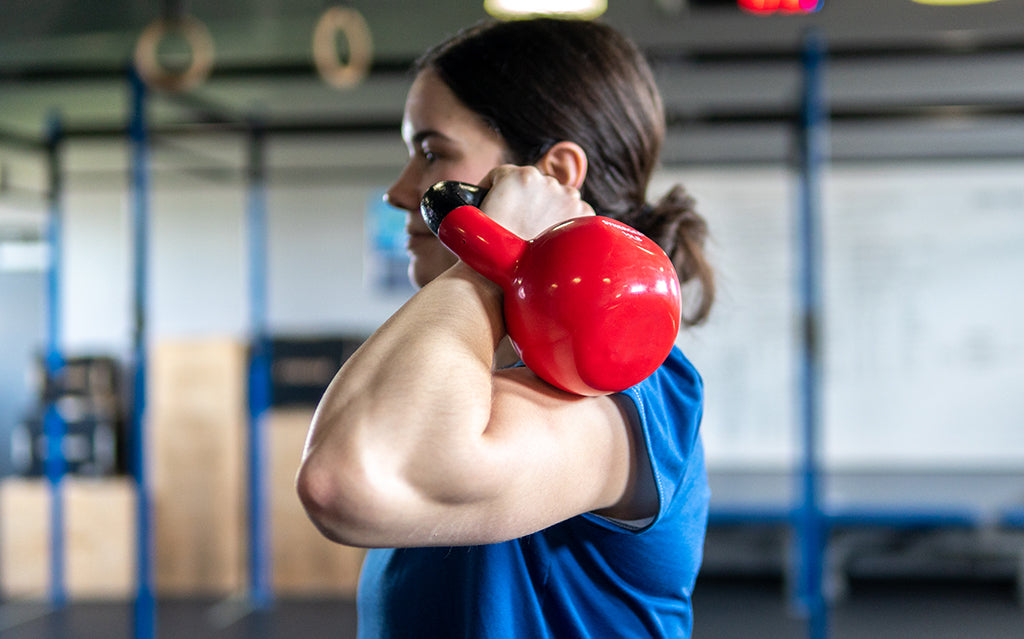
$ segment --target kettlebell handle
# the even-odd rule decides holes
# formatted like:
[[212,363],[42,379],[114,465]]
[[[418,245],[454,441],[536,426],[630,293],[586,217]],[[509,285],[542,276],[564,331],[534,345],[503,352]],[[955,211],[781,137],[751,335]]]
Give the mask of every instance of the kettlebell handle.
[[479,208],[488,190],[475,185],[454,181],[441,181],[429,188],[422,198],[420,207],[422,217],[432,232],[437,236],[441,224],[445,217],[452,211],[461,206],[467,205]]
[[526,248],[526,241],[511,232],[489,218],[480,210],[479,205],[488,191],[478,186],[452,181],[442,181],[429,188],[421,202],[421,213],[428,226],[444,245],[474,270],[504,289],[509,285],[517,263]]

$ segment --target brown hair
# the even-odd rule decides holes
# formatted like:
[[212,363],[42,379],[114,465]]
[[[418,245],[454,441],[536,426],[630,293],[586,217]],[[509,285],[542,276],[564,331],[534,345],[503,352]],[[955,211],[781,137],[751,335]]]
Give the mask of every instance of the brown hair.
[[580,196],[599,214],[626,222],[658,243],[672,260],[682,282],[700,286],[692,309],[683,314],[684,325],[703,323],[710,311],[715,291],[713,271],[703,251],[708,232],[706,221],[694,210],[694,200],[678,185],[653,207],[645,202],[648,184],[659,159],[665,128],[663,105],[648,64],[634,44],[612,28],[597,22],[541,18],[506,22],[487,21],[466,29],[426,53],[416,64],[415,71],[433,70],[465,105],[501,135],[510,150],[510,161],[523,166],[537,162],[551,146],[562,140],[578,143],[588,157],[588,172]]

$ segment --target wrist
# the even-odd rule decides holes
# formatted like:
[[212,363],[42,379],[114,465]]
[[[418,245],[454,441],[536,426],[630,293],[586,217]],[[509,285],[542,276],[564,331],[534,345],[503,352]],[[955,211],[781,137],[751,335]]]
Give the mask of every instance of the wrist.
[[466,309],[476,307],[486,318],[486,324],[489,328],[491,354],[507,333],[504,318],[504,294],[500,286],[484,277],[460,260],[441,276],[457,287],[448,291],[449,299],[453,304],[456,299],[467,304]]
[[452,277],[465,281],[478,290],[480,294],[488,298],[493,298],[500,305],[503,298],[503,291],[499,285],[488,279],[460,260],[453,266],[449,269],[448,274]]

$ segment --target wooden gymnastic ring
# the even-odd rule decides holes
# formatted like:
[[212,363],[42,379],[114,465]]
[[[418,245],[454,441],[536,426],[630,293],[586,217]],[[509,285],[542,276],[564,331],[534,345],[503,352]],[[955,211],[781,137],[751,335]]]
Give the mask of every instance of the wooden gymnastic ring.
[[[214,56],[214,46],[212,37],[203,23],[189,15],[174,19],[159,18],[148,25],[139,36],[134,53],[134,60],[139,75],[147,85],[166,91],[173,92],[186,91],[202,83],[208,76],[212,68]],[[168,33],[180,33],[191,50],[191,64],[184,70],[178,72],[167,70],[158,60],[157,50],[161,41]]]
[[[318,21],[314,30],[312,44],[314,62],[321,78],[328,84],[337,88],[349,88],[359,83],[368,72],[372,58],[372,40],[369,28],[363,16],[355,9],[343,7],[332,7],[325,11]],[[335,38],[339,31],[345,35],[349,50],[348,63],[343,63],[340,59]]]

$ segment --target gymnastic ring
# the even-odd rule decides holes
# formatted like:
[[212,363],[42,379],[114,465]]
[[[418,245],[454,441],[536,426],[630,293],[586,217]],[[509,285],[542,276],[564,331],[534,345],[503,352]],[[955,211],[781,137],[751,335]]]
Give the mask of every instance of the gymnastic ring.
[[[312,44],[314,62],[320,76],[327,84],[340,89],[349,88],[359,83],[368,72],[372,57],[372,40],[369,28],[364,18],[357,10],[343,7],[332,7],[325,11],[318,21],[314,30]],[[340,59],[335,37],[339,31],[345,35],[349,50],[348,63],[343,63]]]
[[[197,19],[190,16],[183,16],[175,19],[159,18],[147,25],[138,38],[134,53],[134,61],[139,74],[147,85],[171,92],[178,92],[188,90],[202,83],[208,76],[212,68],[214,56],[214,46],[212,37],[204,24]],[[160,43],[168,33],[179,33],[189,46],[191,53],[191,64],[185,69],[179,72],[167,70],[158,60],[157,50]]]

